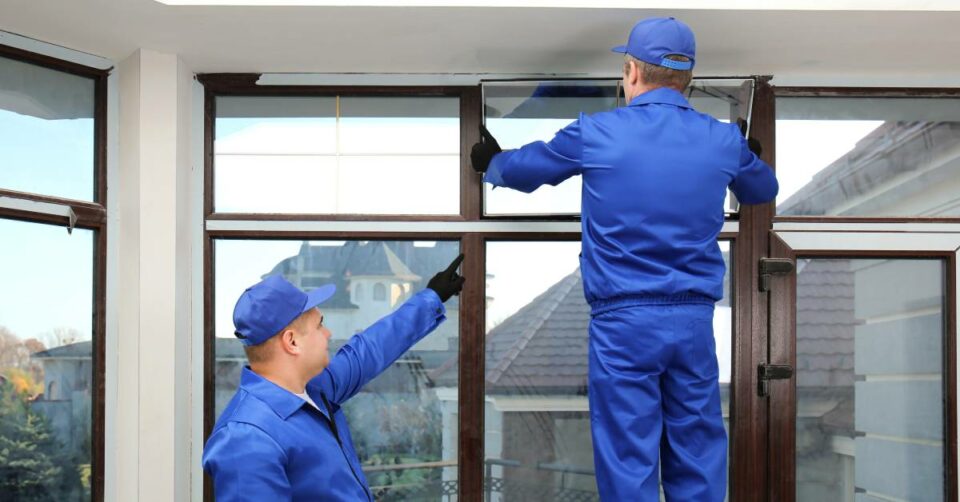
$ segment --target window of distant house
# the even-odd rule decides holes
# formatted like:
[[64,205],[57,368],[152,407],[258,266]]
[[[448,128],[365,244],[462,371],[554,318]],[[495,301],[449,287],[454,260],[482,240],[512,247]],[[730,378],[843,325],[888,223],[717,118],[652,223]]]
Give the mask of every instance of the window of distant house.
[[373,301],[386,301],[386,288],[384,284],[380,283],[375,283],[373,290]]
[[362,299],[363,288],[361,284],[357,284],[355,287],[354,292],[354,300],[357,301],[361,301]]

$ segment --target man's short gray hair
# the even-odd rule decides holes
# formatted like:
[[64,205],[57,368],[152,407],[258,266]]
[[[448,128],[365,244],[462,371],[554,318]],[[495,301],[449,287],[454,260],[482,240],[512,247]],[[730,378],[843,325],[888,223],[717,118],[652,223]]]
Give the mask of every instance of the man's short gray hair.
[[[676,90],[682,92],[688,87],[692,79],[692,70],[677,70],[645,62],[629,54],[625,54],[625,72],[630,62],[636,63],[640,72],[642,81],[649,86],[658,87],[668,87]],[[670,55],[666,58],[676,61],[690,61],[686,56],[674,55]]]

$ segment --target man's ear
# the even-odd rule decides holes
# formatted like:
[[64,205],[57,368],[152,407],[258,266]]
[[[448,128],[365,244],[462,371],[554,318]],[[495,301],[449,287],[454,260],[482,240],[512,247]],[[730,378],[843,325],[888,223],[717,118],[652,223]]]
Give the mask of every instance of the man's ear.
[[279,335],[279,342],[282,351],[292,355],[296,355],[300,353],[300,347],[298,343],[295,331],[291,329],[286,329]]
[[638,64],[636,61],[630,60],[628,63],[628,70],[629,72],[627,77],[629,82],[633,85],[636,85],[640,83],[640,69]]

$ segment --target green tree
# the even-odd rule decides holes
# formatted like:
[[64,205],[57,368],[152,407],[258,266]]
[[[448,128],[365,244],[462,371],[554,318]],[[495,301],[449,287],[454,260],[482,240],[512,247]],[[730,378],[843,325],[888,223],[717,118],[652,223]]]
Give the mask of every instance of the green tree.
[[17,391],[13,384],[5,378],[0,378],[0,491],[5,501],[18,502],[77,500],[81,498],[83,491],[80,485],[79,473],[60,444],[56,439],[46,418],[32,410],[25,394]]

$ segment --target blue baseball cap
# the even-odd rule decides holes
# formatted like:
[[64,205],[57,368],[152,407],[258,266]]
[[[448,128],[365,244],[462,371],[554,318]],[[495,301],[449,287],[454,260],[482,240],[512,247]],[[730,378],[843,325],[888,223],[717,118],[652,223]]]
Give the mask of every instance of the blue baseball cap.
[[271,275],[245,290],[236,303],[233,313],[233,320],[235,327],[235,334],[245,346],[259,345],[280,332],[299,316],[332,297],[336,290],[335,284],[327,284],[306,292],[301,290],[279,275]]
[[[655,17],[642,20],[635,25],[631,31],[626,45],[622,45],[612,48],[612,52],[627,53],[644,62],[677,70],[689,70],[693,68],[694,64],[696,44],[693,32],[688,25],[672,17]],[[676,61],[668,59],[668,55],[679,55],[686,56],[690,61]]]

